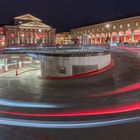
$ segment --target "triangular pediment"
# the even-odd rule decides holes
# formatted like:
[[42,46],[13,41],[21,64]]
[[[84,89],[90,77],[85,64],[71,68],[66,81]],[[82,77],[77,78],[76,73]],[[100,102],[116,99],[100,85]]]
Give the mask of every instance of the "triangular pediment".
[[26,14],[24,15],[15,17],[14,19],[17,20],[15,19],[21,20],[25,20],[38,21],[43,21],[34,16],[30,14]]
[[31,27],[44,28],[51,28],[51,26],[50,26],[38,21],[31,21],[31,22],[20,24],[21,27]]

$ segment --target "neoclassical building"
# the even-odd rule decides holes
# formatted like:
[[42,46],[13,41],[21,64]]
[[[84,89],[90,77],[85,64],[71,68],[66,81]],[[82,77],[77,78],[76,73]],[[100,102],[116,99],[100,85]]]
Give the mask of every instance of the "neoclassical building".
[[47,44],[54,44],[55,42],[55,29],[50,26],[43,23],[42,20],[38,19],[38,18],[33,16],[29,14],[27,14],[25,15],[19,16],[14,18],[14,24],[12,25],[5,25],[2,27],[0,27],[0,46],[5,46],[22,45],[26,45]]
[[133,17],[117,20],[103,23],[91,25],[74,29],[71,30],[71,33],[77,37],[78,41],[78,43],[86,42],[86,44],[94,44],[94,43],[98,44],[102,44],[106,42],[136,42],[140,41],[140,16],[136,16],[134,17]]

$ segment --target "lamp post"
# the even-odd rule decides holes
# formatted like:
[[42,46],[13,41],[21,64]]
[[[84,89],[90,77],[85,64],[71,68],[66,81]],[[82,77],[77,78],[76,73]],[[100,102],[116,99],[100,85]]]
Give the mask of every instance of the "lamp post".
[[108,33],[109,35],[109,30],[110,26],[108,23],[106,26],[107,30],[106,36],[106,40],[107,44],[109,40],[109,36]]
[[107,49],[110,49],[110,44],[108,44],[110,39],[109,38],[109,31],[110,25],[108,24],[106,24],[106,30],[107,28],[106,37]]
[[18,70],[18,61],[16,59],[16,76],[18,76],[19,75]]

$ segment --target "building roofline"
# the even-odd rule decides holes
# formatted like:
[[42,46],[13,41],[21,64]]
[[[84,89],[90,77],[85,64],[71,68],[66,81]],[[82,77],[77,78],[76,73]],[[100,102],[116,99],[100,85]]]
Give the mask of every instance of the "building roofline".
[[42,20],[30,14],[26,14],[22,15],[14,17],[15,21],[17,19],[24,20],[28,20],[35,21],[33,20],[37,21],[40,21],[41,23]]
[[125,16],[119,17],[109,20],[104,21],[106,20],[102,21],[97,22],[99,21],[86,25],[88,24],[84,25],[83,25],[80,27],[75,28],[71,29],[72,30],[70,31],[75,30],[86,28],[88,27],[101,25],[106,24],[113,23],[117,22],[122,21],[133,19],[137,18],[135,19],[140,18],[140,12],[138,15],[132,16],[133,15],[129,16],[131,15],[127,16],[129,15]]

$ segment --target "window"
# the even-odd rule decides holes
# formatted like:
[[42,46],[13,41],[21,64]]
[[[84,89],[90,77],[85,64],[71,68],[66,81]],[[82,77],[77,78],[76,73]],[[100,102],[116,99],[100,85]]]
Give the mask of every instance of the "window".
[[122,29],[123,25],[120,25],[120,29]]
[[66,74],[66,67],[60,67],[59,69],[59,73],[62,74]]
[[136,26],[140,25],[138,24],[140,23],[136,22]]
[[19,24],[22,24],[24,22],[20,21],[19,20]]
[[127,27],[130,27],[130,23],[129,24],[128,22]]
[[116,28],[116,26],[113,26],[114,31]]

